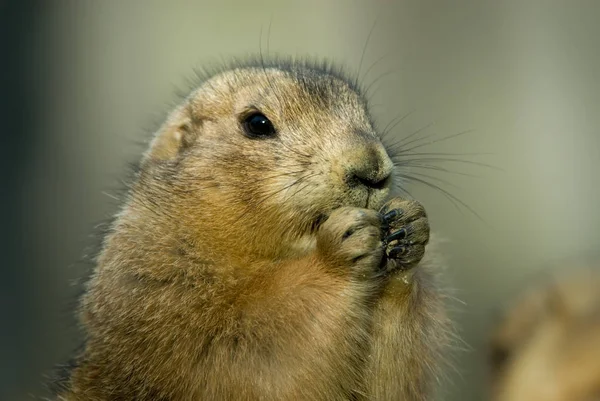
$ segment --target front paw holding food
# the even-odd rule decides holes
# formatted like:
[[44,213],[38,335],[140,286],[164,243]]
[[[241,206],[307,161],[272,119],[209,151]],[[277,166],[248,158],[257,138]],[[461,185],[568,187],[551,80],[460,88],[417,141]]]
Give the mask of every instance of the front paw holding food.
[[408,270],[415,266],[420,262],[424,255],[425,247],[429,240],[430,229],[428,219],[426,215],[424,207],[417,201],[398,198],[394,198],[383,206],[380,212],[382,216],[384,235],[383,243],[384,249],[384,254],[388,261],[386,268],[387,271],[399,270]]

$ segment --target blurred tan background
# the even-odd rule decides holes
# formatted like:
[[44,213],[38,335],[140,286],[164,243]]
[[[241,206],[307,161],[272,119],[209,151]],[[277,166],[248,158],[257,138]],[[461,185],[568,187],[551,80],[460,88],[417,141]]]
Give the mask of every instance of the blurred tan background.
[[470,129],[474,131],[414,151],[476,154],[445,157],[487,163],[499,169],[451,161],[434,165],[478,177],[428,171],[457,187],[433,181],[461,199],[481,216],[483,222],[463,207],[455,207],[442,193],[420,185],[408,185],[410,192],[427,206],[433,229],[450,241],[444,244],[450,282],[463,303],[455,314],[466,349],[456,353],[455,370],[449,372],[441,399],[466,401],[485,399],[485,336],[496,312],[523,283],[564,260],[595,253],[600,241],[600,38],[600,1],[487,0],[309,1],[175,1],[68,0],[38,3],[24,22],[31,36],[29,54],[34,113],[29,121],[33,135],[18,186],[21,200],[15,213],[20,223],[21,256],[18,265],[5,267],[17,283],[6,290],[12,295],[2,369],[6,399],[25,399],[26,394],[40,394],[41,376],[55,363],[65,361],[78,340],[72,315],[72,298],[80,286],[71,284],[90,267],[79,262],[89,246],[99,242],[90,237],[96,224],[115,212],[118,204],[111,196],[126,172],[127,162],[136,160],[143,148],[138,145],[165,115],[194,68],[230,57],[258,53],[262,35],[262,50],[281,54],[326,57],[356,73],[370,29],[374,25],[362,66],[363,75],[381,56],[387,56],[370,69],[364,82],[378,88],[372,98],[373,112],[382,127],[395,117],[416,110],[393,130],[399,139],[433,123],[419,135],[440,138]]

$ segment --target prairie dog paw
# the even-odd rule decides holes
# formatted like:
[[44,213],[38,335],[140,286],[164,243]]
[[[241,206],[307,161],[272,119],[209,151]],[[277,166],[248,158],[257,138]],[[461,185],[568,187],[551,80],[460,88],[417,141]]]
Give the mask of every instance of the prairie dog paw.
[[334,211],[322,225],[317,235],[317,248],[322,257],[330,263],[342,267],[348,267],[360,270],[364,272],[376,272],[382,263],[383,253],[383,246],[382,239],[383,235],[381,215],[376,211],[352,207],[342,207]]
[[385,205],[381,210],[383,222],[384,238],[383,242],[385,255],[388,260],[386,271],[401,270],[407,270],[413,267],[420,262],[424,255],[425,247],[429,240],[430,229],[428,219],[426,215],[424,207],[417,201],[398,198],[394,198]]

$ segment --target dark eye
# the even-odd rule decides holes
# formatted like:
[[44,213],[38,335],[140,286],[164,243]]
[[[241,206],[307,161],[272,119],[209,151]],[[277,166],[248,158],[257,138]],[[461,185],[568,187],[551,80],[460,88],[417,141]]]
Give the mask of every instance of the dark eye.
[[244,118],[242,122],[243,127],[246,135],[252,138],[262,138],[271,137],[275,135],[276,131],[272,123],[267,117],[260,113],[254,113]]

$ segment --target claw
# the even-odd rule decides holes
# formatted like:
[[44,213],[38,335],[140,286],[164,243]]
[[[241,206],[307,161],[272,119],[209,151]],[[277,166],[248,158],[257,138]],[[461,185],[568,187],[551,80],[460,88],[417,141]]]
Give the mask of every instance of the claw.
[[394,209],[384,214],[383,219],[384,223],[388,224],[403,213],[404,212],[400,209]]
[[400,209],[392,209],[381,217],[381,219],[383,222],[384,227],[387,229],[393,221],[404,214],[404,210]]
[[403,246],[398,246],[391,249],[388,254],[388,257],[394,259],[398,258],[398,257],[403,255],[407,252],[407,248]]
[[395,240],[400,240],[405,239],[408,233],[406,229],[405,228],[401,228],[401,229],[393,233],[386,238],[386,242],[391,242]]

